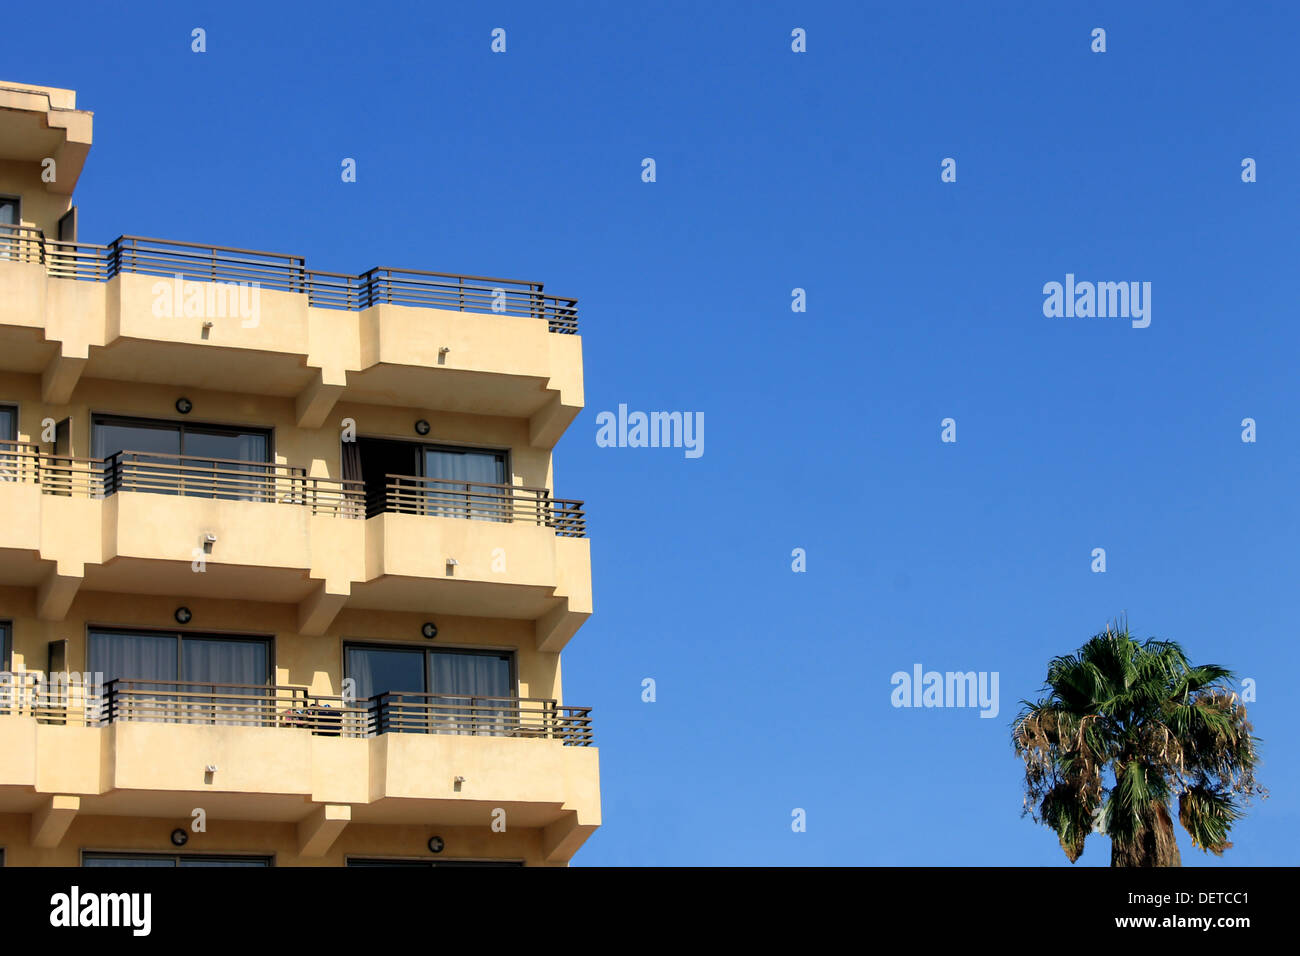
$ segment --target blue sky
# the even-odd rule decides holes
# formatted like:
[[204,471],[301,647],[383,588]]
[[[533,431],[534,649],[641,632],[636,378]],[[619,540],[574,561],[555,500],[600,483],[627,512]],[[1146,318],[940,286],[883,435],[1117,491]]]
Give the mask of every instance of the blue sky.
[[[1051,832],[1021,818],[1021,772],[1008,740],[1019,698],[1035,696],[1050,657],[1073,650],[1114,616],[1258,681],[1253,716],[1271,797],[1253,807],[1223,861],[1201,855],[1178,831],[1185,865],[1295,864],[1300,835],[1293,687],[1282,683],[1297,668],[1297,238],[1296,8],[1285,4],[1046,4],[658,3],[323,4],[309,8],[226,0],[208,5],[67,3],[55,43],[9,43],[5,79],[75,88],[96,119],[95,144],[77,191],[82,239],[101,243],[125,233],[303,254],[311,267],[355,273],[379,265],[535,279],[580,301],[588,405],[556,450],[556,494],[588,502],[597,611],[564,654],[566,700],[595,706],[605,822],[574,864],[1068,865]],[[892,708],[890,674],[913,667],[999,672],[1001,711]],[[597,447],[595,416],[618,407],[704,413],[706,452]],[[1065,278],[1152,283],[1150,328],[1119,319],[1044,318],[1042,286]],[[48,11],[21,4],[8,11],[10,36],[49,35]],[[1094,836],[1078,866],[1107,865],[1109,841]],[[507,29],[507,53],[489,51],[492,28]],[[357,159],[358,182],[340,182],[342,158]],[[207,53],[190,52],[192,28],[207,30]],[[939,181],[944,157],[957,159],[957,183]],[[1258,183],[1241,182],[1242,158],[1257,160]],[[790,52],[793,28],[806,29],[808,53]],[[1107,30],[1107,52],[1090,52],[1092,28]],[[1242,418],[1257,420],[1258,442],[1241,442]],[[1106,548],[1107,573],[1091,573],[1093,548]],[[807,573],[791,572],[793,548],[807,549]],[[939,441],[945,417],[957,420],[957,443]],[[807,313],[790,311],[793,288],[807,290]],[[807,810],[807,833],[791,832],[792,809]],[[655,158],[657,182],[641,182],[642,158]],[[657,681],[657,702],[641,701],[643,678]]]

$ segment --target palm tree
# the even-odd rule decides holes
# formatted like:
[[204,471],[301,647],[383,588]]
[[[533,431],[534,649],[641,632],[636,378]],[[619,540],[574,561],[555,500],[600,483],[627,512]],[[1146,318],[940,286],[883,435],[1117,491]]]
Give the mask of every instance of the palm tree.
[[1049,695],[1035,703],[1025,702],[1012,732],[1015,751],[1025,762],[1025,814],[1053,829],[1071,863],[1081,856],[1089,832],[1109,834],[1112,842],[1111,866],[1181,866],[1170,810],[1172,797],[1179,796],[1178,818],[1197,848],[1220,855],[1232,845],[1227,839],[1232,823],[1241,817],[1252,796],[1268,796],[1254,778],[1259,751],[1245,708],[1228,686],[1232,673],[1217,665],[1191,666],[1182,648],[1175,642],[1133,639],[1124,620],[1091,638],[1077,653],[1052,659],[1043,691]]

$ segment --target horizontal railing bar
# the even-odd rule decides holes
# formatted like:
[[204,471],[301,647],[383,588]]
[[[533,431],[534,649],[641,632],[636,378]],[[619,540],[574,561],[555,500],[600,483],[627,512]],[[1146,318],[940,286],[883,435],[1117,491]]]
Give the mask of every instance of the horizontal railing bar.
[[266,285],[269,289],[306,293],[314,306],[354,309],[385,303],[422,306],[495,309],[501,292],[505,294],[504,313],[546,319],[550,332],[576,333],[578,299],[544,291],[544,284],[533,280],[378,266],[356,275],[307,268],[305,257],[292,254],[125,234],[105,245],[48,239],[40,229],[13,224],[0,224],[0,247],[16,260],[43,262],[51,276],[108,280],[122,272],[164,276],[187,273],[195,281],[247,281]]
[[184,241],[125,234],[110,242],[109,247],[116,247],[126,242],[133,244],[127,248],[136,248],[135,243],[152,243],[167,246],[178,246],[182,247],[260,256],[300,263],[304,261],[304,257],[261,250],[257,250],[196,243]]

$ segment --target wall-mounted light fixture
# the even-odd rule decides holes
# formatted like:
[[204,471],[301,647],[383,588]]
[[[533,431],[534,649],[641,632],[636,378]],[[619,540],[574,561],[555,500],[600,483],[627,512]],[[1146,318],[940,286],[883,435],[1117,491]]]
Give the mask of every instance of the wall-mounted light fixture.
[[189,414],[193,408],[193,404],[188,398],[182,397],[177,400],[175,404],[176,410],[181,414]]
[[205,533],[202,538],[203,546],[204,553],[212,554],[213,546],[217,541],[217,536],[213,533]]
[[431,428],[430,424],[427,420],[421,419],[416,421],[414,426],[416,433],[422,436],[429,435]]
[[432,640],[437,637],[438,629],[435,623],[431,622],[426,622],[422,625],[421,632],[424,638]]
[[442,852],[445,846],[444,840],[438,836],[432,836],[428,842],[428,847],[431,852],[436,854]]
[[178,847],[185,846],[188,841],[188,834],[186,830],[182,828],[176,828],[171,832],[170,837],[172,844]]
[[183,625],[187,624],[191,621],[193,616],[191,611],[188,607],[182,606],[177,608],[174,614],[174,618],[176,622]]

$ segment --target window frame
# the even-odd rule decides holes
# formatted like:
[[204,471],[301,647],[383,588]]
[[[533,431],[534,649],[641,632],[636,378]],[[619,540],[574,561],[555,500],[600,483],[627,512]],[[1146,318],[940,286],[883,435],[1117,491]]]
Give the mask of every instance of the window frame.
[[176,628],[155,628],[97,624],[88,622],[85,626],[84,641],[86,671],[90,669],[89,660],[92,633],[122,634],[136,636],[174,636],[177,640],[176,658],[177,662],[177,683],[185,683],[182,677],[184,665],[183,644],[185,639],[205,639],[262,643],[266,651],[267,687],[275,686],[276,661],[275,654],[275,636],[271,634],[262,635],[240,632],[227,634],[219,631],[201,630],[188,630]]
[[525,868],[527,863],[521,859],[500,860],[494,859],[432,859],[425,857],[390,857],[356,856],[345,856],[344,867],[366,868],[371,867],[377,868],[390,866],[401,867],[488,867]]
[[[189,455],[185,448],[185,429],[260,435],[266,439],[266,459],[258,464],[274,464],[276,456],[274,446],[275,428],[253,425],[233,425],[216,422],[144,417],[101,412],[92,412],[90,416],[90,441],[92,457],[108,457],[94,455],[96,427],[102,424],[112,425],[174,428],[180,432],[180,450],[178,454],[183,457]],[[211,456],[192,455],[197,458],[205,459]],[[134,449],[121,449],[127,451]]]
[[[518,651],[512,648],[458,647],[433,647],[423,644],[377,641],[361,638],[357,639],[344,639],[342,643],[340,672],[344,681],[348,678],[348,650],[352,648],[380,650],[396,650],[410,652],[421,652],[424,658],[423,671],[426,689],[430,681],[430,656],[435,653],[504,657],[508,658],[510,666],[510,681],[513,699],[519,699]],[[427,689],[422,691],[406,690],[405,693],[422,693],[433,694],[438,692]]]
[[141,850],[120,851],[87,850],[82,848],[80,855],[79,866],[85,868],[87,859],[124,858],[166,858],[172,860],[172,868],[179,868],[182,860],[256,861],[255,865],[270,868],[274,867],[274,856],[258,854],[224,853],[172,853]]

